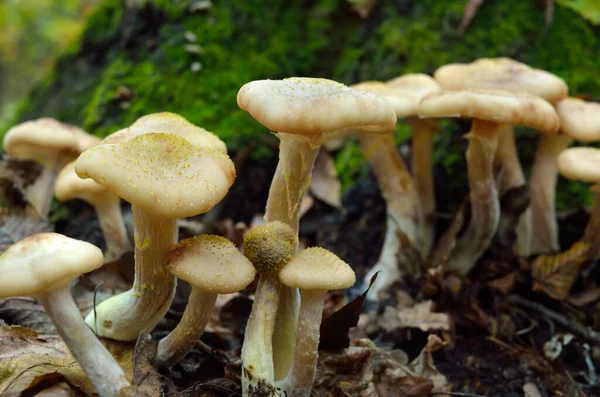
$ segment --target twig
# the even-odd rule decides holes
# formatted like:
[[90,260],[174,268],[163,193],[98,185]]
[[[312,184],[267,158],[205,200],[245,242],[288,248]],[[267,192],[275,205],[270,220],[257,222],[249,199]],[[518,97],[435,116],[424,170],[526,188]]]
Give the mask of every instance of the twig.
[[589,344],[585,343],[583,344],[584,352],[584,356],[586,364],[587,365],[589,374],[588,375],[588,383],[591,385],[596,385],[598,379],[597,376],[596,369],[590,354],[590,348]]

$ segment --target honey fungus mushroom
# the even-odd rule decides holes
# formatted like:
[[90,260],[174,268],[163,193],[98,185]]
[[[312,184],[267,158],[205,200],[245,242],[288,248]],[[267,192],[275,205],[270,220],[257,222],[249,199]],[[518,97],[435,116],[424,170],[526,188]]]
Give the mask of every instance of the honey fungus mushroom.
[[99,335],[119,340],[135,340],[142,330],[151,330],[164,315],[171,302],[176,283],[174,277],[164,266],[165,256],[178,239],[177,218],[188,217],[206,212],[223,199],[235,178],[235,169],[229,157],[218,150],[194,145],[180,136],[167,133],[146,133],[118,143],[104,143],[84,152],[75,163],[75,171],[82,178],[91,178],[131,204],[134,218],[135,239],[135,277],[132,289],[108,299],[99,305],[87,316],[86,321]]

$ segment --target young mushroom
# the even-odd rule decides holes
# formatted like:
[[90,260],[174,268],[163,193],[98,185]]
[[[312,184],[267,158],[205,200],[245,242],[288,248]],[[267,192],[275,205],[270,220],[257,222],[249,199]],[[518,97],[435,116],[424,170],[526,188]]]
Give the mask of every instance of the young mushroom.
[[175,364],[191,350],[202,334],[209,319],[218,294],[227,294],[239,291],[249,285],[254,279],[256,272],[252,264],[237,248],[234,243],[223,237],[212,235],[201,235],[180,242],[168,253],[165,262],[167,269],[177,277],[188,282],[192,287],[187,306],[179,323],[171,333],[159,341],[157,349],[156,361],[159,367],[164,367]]
[[419,113],[425,117],[460,117],[473,119],[472,128],[467,137],[469,141],[466,157],[470,190],[471,214],[471,222],[458,240],[445,268],[455,270],[462,274],[467,274],[487,248],[495,232],[499,216],[499,202],[494,177],[493,163],[501,124],[524,125],[549,133],[555,133],[559,128],[558,118],[552,106],[541,98],[525,94],[517,94],[506,91],[481,89],[479,90],[451,91],[442,91],[428,95],[420,102]]
[[0,258],[0,298],[20,296],[34,296],[43,307],[53,322],[59,334],[94,386],[101,397],[115,397],[130,386],[120,366],[84,322],[70,291],[72,281],[83,274],[99,268],[103,263],[103,257],[100,249],[91,244],[54,233],[40,233],[26,238],[9,247]]
[[129,240],[122,215],[120,204],[120,198],[115,194],[103,186],[90,179],[81,179],[75,172],[75,162],[71,162],[65,166],[59,174],[56,180],[55,193],[56,198],[60,201],[64,201],[74,199],[81,199],[93,206],[97,214],[100,224],[107,246],[107,250],[105,254],[105,260],[106,262],[120,258],[123,253],[133,250]]
[[284,266],[279,275],[282,284],[301,289],[301,304],[298,322],[297,343],[292,366],[288,375],[280,384],[281,389],[287,392],[287,397],[309,397],[315,377],[318,357],[319,334],[325,298],[328,291],[349,288],[355,283],[355,274],[351,267],[334,254],[322,248],[314,247],[301,251],[289,262]]
[[[282,80],[260,80],[245,84],[238,93],[237,100],[239,106],[271,131],[275,131],[280,141],[279,162],[273,178],[268,197],[265,217],[265,221],[282,221],[298,233],[298,217],[302,196],[309,184],[312,168],[321,144],[327,139],[327,135],[347,128],[353,128],[378,133],[390,133],[396,124],[396,114],[386,100],[368,92],[352,89],[342,84],[327,79],[294,77]],[[286,287],[280,289],[281,297],[275,330],[274,344],[276,378],[279,379],[286,375],[291,365],[295,343],[295,335],[299,297],[296,289]]]
[[235,169],[229,157],[218,150],[194,145],[180,136],[168,133],[146,133],[118,143],[104,143],[86,151],[80,156],[75,165],[75,171],[82,178],[91,178],[131,204],[134,218],[135,239],[135,277],[132,289],[108,299],[99,305],[87,316],[86,321],[99,335],[119,340],[135,340],[142,330],[151,330],[160,320],[170,305],[176,284],[174,276],[168,272],[164,265],[165,256],[178,240],[177,218],[189,217],[206,212],[222,200],[235,178]]

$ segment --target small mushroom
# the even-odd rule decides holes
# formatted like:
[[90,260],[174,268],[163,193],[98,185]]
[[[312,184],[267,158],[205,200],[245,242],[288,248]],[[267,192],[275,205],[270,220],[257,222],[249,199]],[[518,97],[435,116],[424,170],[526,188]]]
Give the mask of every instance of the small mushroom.
[[197,146],[180,136],[169,133],[145,133],[118,143],[104,143],[86,151],[80,156],[75,165],[75,171],[82,178],[90,178],[132,204],[135,234],[135,277],[132,289],[108,299],[99,305],[87,316],[86,321],[99,335],[119,340],[135,340],[142,330],[152,330],[170,306],[175,287],[175,279],[164,266],[165,256],[178,239],[177,218],[189,217],[207,212],[222,200],[235,178],[235,169],[229,157],[216,149]]
[[156,362],[161,368],[174,364],[184,357],[193,347],[200,337],[209,319],[218,294],[225,294],[237,292],[249,285],[254,279],[256,272],[252,264],[237,248],[234,243],[223,237],[212,235],[201,235],[180,242],[168,253],[165,262],[167,269],[177,277],[188,282],[192,287],[187,306],[179,323],[171,333],[159,341],[157,349]]
[[0,258],[0,298],[19,296],[34,296],[43,307],[53,322],[59,334],[98,392],[101,397],[112,397],[120,395],[121,391],[131,386],[119,365],[84,322],[70,292],[72,281],[82,274],[99,268],[103,263],[103,257],[100,249],[91,244],[54,233],[40,233],[26,238],[9,247]]
[[328,291],[349,288],[355,283],[355,274],[351,267],[334,254],[322,248],[314,247],[303,250],[284,266],[279,275],[282,284],[301,289],[301,302],[296,341],[297,345],[291,370],[280,386],[291,397],[309,397],[315,377],[318,357],[318,348],[320,336],[320,328],[325,298]]
[[107,251],[105,254],[105,261],[109,261],[120,258],[123,253],[133,250],[128,237],[121,211],[120,204],[120,198],[115,194],[103,186],[90,179],[81,179],[75,172],[75,162],[71,162],[64,167],[57,177],[55,188],[55,196],[60,201],[64,201],[74,199],[81,199],[93,206],[97,214],[100,224],[107,246]]

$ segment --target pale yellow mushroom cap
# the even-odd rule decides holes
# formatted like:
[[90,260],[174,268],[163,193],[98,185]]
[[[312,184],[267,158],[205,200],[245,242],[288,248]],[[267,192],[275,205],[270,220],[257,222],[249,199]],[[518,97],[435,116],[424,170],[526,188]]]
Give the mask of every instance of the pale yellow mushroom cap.
[[75,172],[75,160],[65,166],[57,176],[55,187],[55,196],[60,201],[64,201],[74,199],[81,199],[93,203],[97,200],[101,200],[109,191],[107,188],[97,183],[92,179],[81,179]]
[[126,129],[120,130],[106,137],[103,143],[120,143],[140,135],[150,133],[168,133],[177,135],[182,137],[195,145],[215,149],[227,155],[227,148],[224,142],[214,134],[206,130],[191,123],[180,115],[167,112],[163,112],[142,116],[136,122]]
[[417,115],[418,105],[421,99],[426,95],[441,90],[438,84],[432,77],[425,74],[407,74],[391,80],[386,83],[388,87],[394,90],[396,96],[402,98],[402,106],[395,108],[398,119]]
[[451,64],[443,66],[436,70],[434,77],[439,83],[441,88],[447,90],[473,89],[477,88],[498,89],[514,92],[520,92],[538,96],[552,103],[556,103],[567,96],[568,88],[564,80],[553,74],[539,69],[535,69],[509,58],[483,58],[468,64]]
[[259,273],[279,271],[294,255],[298,242],[297,234],[287,225],[279,221],[272,221],[252,229],[245,236],[243,242],[244,254],[251,262],[255,267]]
[[569,179],[587,182],[596,183],[600,182],[600,149],[585,147],[573,147],[562,151],[557,158],[558,169],[561,175]]
[[194,145],[182,137],[166,133],[152,133],[137,136],[121,143],[109,144],[102,144],[84,152],[75,163],[75,171],[82,178],[91,178],[127,201],[153,214],[168,218],[179,218],[197,215],[208,211],[223,199],[234,180],[236,175],[234,165],[228,156],[217,150]]
[[165,264],[171,273],[177,277],[186,281],[194,287],[206,292],[224,294],[240,291],[251,283],[255,279],[256,270],[252,264],[237,248],[234,243],[224,237],[213,235],[200,235],[195,237],[181,241],[167,254]]
[[521,125],[530,127],[546,133],[556,133],[559,128],[559,121],[554,107],[546,101],[536,96],[499,90],[491,90],[477,89],[479,90],[445,91],[435,92],[424,97],[419,105],[419,116],[424,117],[438,118],[447,117],[458,117],[488,121],[500,124]]
[[355,274],[351,267],[337,256],[328,250],[318,247],[312,247],[299,252],[293,259],[284,266],[279,275],[281,282],[290,287],[312,290],[334,290],[348,288],[354,284],[356,279]]
[[325,79],[292,77],[282,80],[258,80],[246,84],[239,90],[237,98],[238,106],[249,113],[261,124],[273,131],[303,135],[321,142],[321,135],[348,128],[354,128],[383,133],[390,132],[395,126],[396,116],[390,104],[383,98],[365,91],[355,90],[337,82]]
[[16,243],[7,249],[0,257],[0,298],[35,295],[63,286],[83,274],[101,267],[103,263],[103,255],[101,250],[92,244],[54,233],[40,233],[28,237]]
[[600,103],[594,102],[589,102],[576,98],[569,97],[559,102],[556,107],[556,110],[560,120],[562,132],[572,138],[579,141],[590,142],[600,141]]

